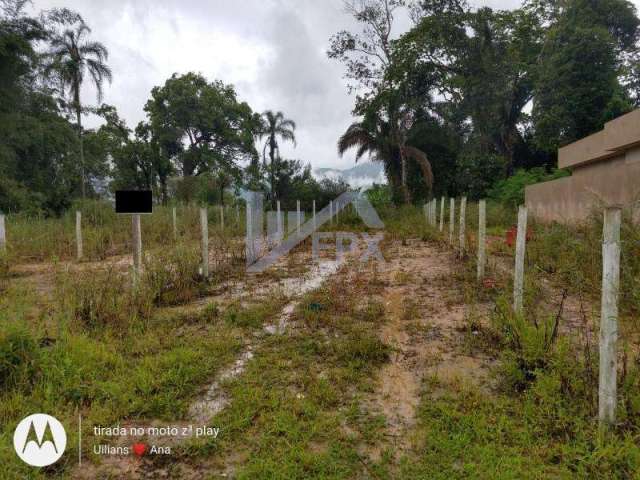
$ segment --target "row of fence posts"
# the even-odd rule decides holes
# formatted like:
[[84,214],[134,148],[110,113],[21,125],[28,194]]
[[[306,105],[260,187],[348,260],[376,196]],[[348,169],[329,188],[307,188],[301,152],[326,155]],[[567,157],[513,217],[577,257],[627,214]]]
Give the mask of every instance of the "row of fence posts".
[[[142,239],[139,214],[132,214],[133,261],[133,284],[138,283],[142,270]],[[201,269],[202,276],[209,277],[209,234],[208,211],[206,207],[201,207],[200,212],[200,227],[202,264]],[[78,260],[82,260],[82,212],[76,212],[76,233],[77,255]],[[277,206],[277,234],[280,242],[284,237],[284,223],[279,200]],[[302,213],[299,199],[296,203],[296,233],[300,235],[302,223]],[[171,214],[174,240],[178,238],[177,210],[173,207]],[[253,238],[252,222],[247,221],[247,238]],[[224,231],[224,208],[220,205],[220,226]],[[313,199],[313,225],[315,231],[316,223],[316,201]],[[250,203],[247,203],[247,218],[250,219],[252,214]],[[240,220],[240,209],[236,204],[236,219]],[[330,202],[330,212],[334,207],[333,202]],[[336,215],[338,210],[336,204]]]
[[[620,278],[620,257],[621,253],[620,236],[621,220],[622,216],[620,207],[608,207],[604,211],[602,254],[602,278],[599,355],[598,419],[602,426],[614,425],[616,418],[617,390],[617,342],[618,320],[618,302]],[[524,293],[525,257],[527,233],[527,208],[521,205],[518,209],[515,257],[513,284],[513,308],[517,315],[522,315],[524,311]],[[478,207],[477,279],[480,283],[485,278],[485,267],[487,262],[486,245],[486,200],[479,200]],[[459,253],[465,254],[466,196],[460,199],[459,226]],[[433,199],[423,206],[427,223],[438,229],[436,214],[437,199]],[[455,199],[450,197],[449,224],[449,243],[454,246]],[[439,231],[443,233],[445,210],[445,197],[441,197]]]
[[[134,284],[138,282],[142,269],[142,242],[141,233],[140,214],[131,214],[132,222],[133,266],[133,280]],[[203,266],[202,267],[202,276],[208,276],[208,263],[203,260],[208,257],[208,213],[207,208],[200,208],[200,215],[201,235]],[[76,244],[76,257],[79,262],[83,257],[82,212],[76,210],[75,222]],[[0,214],[0,248],[6,249],[5,224],[5,216]],[[177,209],[174,206],[172,209],[172,228],[174,240],[178,239]],[[220,226],[223,231],[225,227],[224,207],[219,205]],[[236,205],[236,218],[239,222],[240,213],[238,205]]]

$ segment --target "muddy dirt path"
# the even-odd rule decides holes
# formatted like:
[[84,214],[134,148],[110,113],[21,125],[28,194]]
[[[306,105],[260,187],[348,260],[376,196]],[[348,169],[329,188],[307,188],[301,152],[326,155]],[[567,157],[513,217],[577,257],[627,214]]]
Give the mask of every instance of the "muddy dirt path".
[[382,297],[386,310],[387,320],[380,333],[381,339],[394,349],[390,360],[379,372],[376,390],[364,400],[364,405],[371,413],[384,415],[388,442],[379,445],[362,447],[361,454],[373,462],[378,462],[385,450],[391,450],[395,464],[411,446],[410,436],[426,378],[434,376],[445,382],[472,382],[480,387],[488,385],[490,368],[494,360],[479,352],[470,352],[464,339],[465,324],[473,318],[476,322],[487,315],[489,304],[471,305],[465,303],[465,292],[460,289],[461,282],[455,278],[455,273],[460,267],[451,251],[435,245],[411,239],[404,247],[399,242],[393,243],[385,254],[389,261],[379,271],[386,285]]

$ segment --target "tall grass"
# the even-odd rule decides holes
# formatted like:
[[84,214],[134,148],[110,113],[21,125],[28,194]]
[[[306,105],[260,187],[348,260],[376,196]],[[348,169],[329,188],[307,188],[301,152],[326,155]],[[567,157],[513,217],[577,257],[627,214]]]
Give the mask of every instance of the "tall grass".
[[[41,261],[56,258],[62,260],[68,260],[76,258],[75,215],[76,210],[82,212],[83,257],[88,260],[101,260],[109,256],[131,253],[132,224],[130,215],[116,214],[112,205],[106,202],[86,201],[76,205],[60,218],[31,217],[22,215],[12,215],[7,218],[7,230],[8,254],[16,261]],[[172,207],[155,206],[152,214],[141,216],[142,239],[144,249],[165,247],[174,243]],[[197,242],[200,234],[198,205],[177,205],[177,224],[178,236],[182,241]],[[222,231],[218,206],[209,206],[208,211],[210,229],[226,236],[237,236],[243,233],[244,218],[242,213],[237,219],[235,209],[226,209],[225,214],[225,227]]]

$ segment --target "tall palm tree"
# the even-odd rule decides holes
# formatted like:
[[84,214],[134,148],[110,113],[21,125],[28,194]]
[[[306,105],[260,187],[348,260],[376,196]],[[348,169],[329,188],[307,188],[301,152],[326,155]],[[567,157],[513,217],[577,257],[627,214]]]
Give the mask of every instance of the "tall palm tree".
[[68,92],[72,107],[76,115],[79,139],[80,152],[81,184],[82,198],[86,196],[85,179],[85,168],[81,113],[82,115],[82,106],[80,96],[80,90],[87,74],[96,88],[98,103],[102,100],[103,86],[105,78],[110,84],[112,77],[111,69],[105,63],[108,58],[108,51],[102,43],[94,41],[89,41],[86,37],[92,30],[80,19],[75,28],[71,27],[53,35],[50,40],[50,48],[47,55],[49,61],[46,69],[47,73],[54,75],[58,81],[63,94]]
[[412,160],[416,162],[422,171],[423,177],[428,191],[432,191],[433,183],[433,175],[431,165],[425,153],[419,149],[405,144],[403,136],[398,135],[395,130],[386,122],[379,119],[375,121],[366,118],[365,121],[352,123],[338,141],[338,152],[341,156],[349,149],[356,148],[356,162],[366,154],[374,161],[382,162],[387,176],[393,189],[402,191],[405,203],[410,203],[410,196],[407,181],[407,160]]
[[295,133],[296,125],[294,121],[285,118],[283,113],[279,111],[276,113],[270,110],[266,110],[262,115],[264,124],[259,137],[266,137],[265,144],[263,150],[263,158],[264,166],[267,167],[266,154],[267,148],[269,151],[269,169],[272,207],[275,207],[275,203],[277,199],[277,194],[275,186],[277,166],[279,158],[279,152],[278,137],[283,141],[289,141],[296,145]]

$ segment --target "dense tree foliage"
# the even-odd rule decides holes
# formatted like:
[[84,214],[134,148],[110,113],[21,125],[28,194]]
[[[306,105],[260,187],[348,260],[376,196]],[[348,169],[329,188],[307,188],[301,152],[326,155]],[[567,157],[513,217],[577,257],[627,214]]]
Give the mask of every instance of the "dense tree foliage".
[[[463,0],[426,0],[409,3],[386,0],[346,1],[347,10],[363,27],[361,33],[340,32],[332,38],[328,55],[345,63],[349,90],[358,92],[353,113],[360,119],[348,128],[337,145],[340,153],[350,146],[358,146],[357,157],[367,153],[380,160],[382,150],[397,141],[398,131],[403,131],[406,142],[425,153],[433,171],[433,189],[422,181],[423,172],[419,168],[407,169],[414,177],[407,182],[413,201],[432,195],[466,193],[476,198],[487,194],[494,183],[512,175],[517,168],[553,167],[558,147],[601,129],[606,121],[628,111],[638,104],[639,19],[633,5],[626,0],[526,0],[520,8],[508,11],[485,8],[474,9]],[[390,149],[386,154],[385,169],[397,202],[404,182],[397,181],[399,160]],[[410,30],[397,38],[391,38],[394,15],[405,6],[414,23]],[[394,126],[394,116],[401,121]]]
[[[0,196],[0,211],[52,214],[62,213],[78,197],[110,197],[116,189],[153,189],[158,200],[199,201],[221,203],[231,197],[224,192],[246,188],[264,191],[287,204],[299,199],[305,202],[313,197],[320,201],[326,195],[341,193],[347,186],[339,182],[317,181],[300,161],[281,159],[278,141],[295,141],[295,123],[280,112],[255,113],[248,104],[238,99],[234,87],[218,80],[210,81],[197,73],[175,74],[162,85],[153,88],[145,107],[147,119],[133,128],[128,126],[113,106],[102,104],[92,107],[80,99],[81,87],[87,79],[94,85],[100,103],[104,82],[111,80],[107,47],[87,37],[92,31],[78,13],[65,9],[55,9],[41,13],[37,18],[25,14],[23,0],[0,0],[2,7],[0,19]],[[83,116],[90,113],[102,118],[102,125],[95,129],[83,129]],[[256,144],[264,139],[263,164]]]

